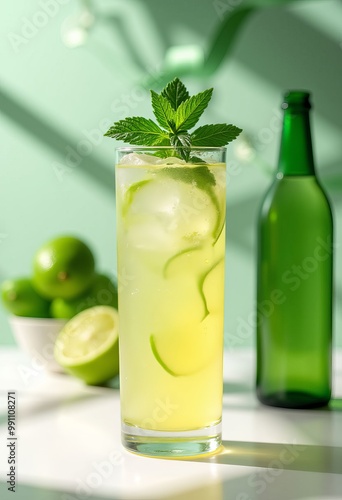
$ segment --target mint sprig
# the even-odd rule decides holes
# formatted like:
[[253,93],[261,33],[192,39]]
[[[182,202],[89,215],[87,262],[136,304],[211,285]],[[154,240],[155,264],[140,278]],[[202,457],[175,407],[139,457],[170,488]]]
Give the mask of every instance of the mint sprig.
[[187,161],[196,162],[195,157],[191,157],[191,147],[220,147],[226,145],[237,137],[242,130],[231,124],[204,125],[190,133],[189,130],[195,126],[210,102],[213,91],[212,87],[191,97],[185,85],[176,77],[159,94],[152,90],[151,92],[152,108],[158,124],[149,119],[142,117],[133,117],[124,119],[114,123],[104,135],[120,140],[133,145],[150,146],[170,146],[176,156],[180,157]]

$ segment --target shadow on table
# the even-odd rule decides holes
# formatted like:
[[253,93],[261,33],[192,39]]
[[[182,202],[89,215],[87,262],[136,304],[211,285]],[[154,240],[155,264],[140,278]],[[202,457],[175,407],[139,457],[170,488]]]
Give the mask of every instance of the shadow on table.
[[223,384],[223,393],[226,394],[246,393],[250,393],[253,389],[250,384],[249,384],[225,382]]
[[326,410],[329,411],[342,411],[342,398],[334,398],[329,402],[329,406],[326,407]]
[[[94,394],[81,394],[66,396],[61,399],[57,398],[48,400],[41,394],[37,395],[36,401],[30,406],[24,408],[20,407],[19,418],[25,418],[37,415],[42,413],[51,411],[65,407],[70,405],[79,403],[86,400],[98,398],[101,395],[93,393]],[[8,419],[8,415],[2,413],[0,416],[0,425],[7,423]]]
[[223,400],[223,408],[236,409],[248,409],[248,410],[261,408],[276,412],[282,412],[287,411],[300,413],[304,414],[308,412],[311,414],[322,412],[342,412],[342,398],[335,398],[331,399],[328,405],[323,407],[315,408],[309,410],[307,409],[290,409],[264,405],[257,400],[256,394],[252,392],[250,387],[238,384],[224,383],[224,395],[230,395],[240,394],[245,397],[239,401],[239,403],[229,400]]
[[193,460],[211,463],[255,467],[259,467],[271,469],[325,473],[342,474],[342,447],[312,445],[272,443],[245,442],[236,441],[224,441],[219,452],[213,455],[204,457],[199,457]]
[[[235,475],[234,472],[227,477],[223,476],[214,478],[195,487],[191,485],[181,485],[181,491],[173,492],[169,482],[165,483],[165,495],[158,493],[152,493],[151,489],[145,492],[143,488],[139,491],[131,492],[129,496],[123,496],[113,493],[104,495],[93,490],[90,498],[94,500],[123,500],[128,498],[132,500],[237,500],[250,500],[254,499],[263,500],[297,500],[310,498],[314,499],[331,498],[342,499],[338,493],[342,486],[342,479],[337,477],[335,484],[329,477],[325,482],[320,475],[312,475],[309,480],[292,472],[281,470],[274,474],[268,470],[259,472],[251,471],[246,473]],[[85,497],[78,492],[39,486],[28,485],[18,483],[16,487],[15,500],[79,500]],[[12,498],[12,493],[5,492],[5,497],[0,497],[4,500]],[[5,491],[6,484],[0,481],[0,491]]]

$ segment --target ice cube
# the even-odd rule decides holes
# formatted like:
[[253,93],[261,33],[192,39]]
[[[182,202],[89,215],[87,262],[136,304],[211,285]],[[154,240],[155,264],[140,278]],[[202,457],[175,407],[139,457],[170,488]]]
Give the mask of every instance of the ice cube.
[[189,184],[180,182],[171,179],[159,178],[147,183],[137,190],[128,208],[126,222],[132,239],[131,244],[141,248],[176,248],[200,242],[206,239],[212,232],[215,226],[217,218],[216,208],[213,204],[211,198],[203,191]]
[[122,157],[119,163],[121,165],[137,166],[148,165],[155,165],[159,163],[160,158],[151,155],[140,153],[130,153]]

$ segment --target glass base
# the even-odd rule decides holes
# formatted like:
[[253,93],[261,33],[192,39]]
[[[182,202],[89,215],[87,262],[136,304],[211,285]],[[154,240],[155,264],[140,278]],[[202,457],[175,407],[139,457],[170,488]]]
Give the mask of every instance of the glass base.
[[122,424],[122,443],[126,449],[132,452],[147,456],[176,458],[187,457],[211,453],[218,449],[221,445],[222,440],[221,435],[221,422],[212,426],[192,431],[176,431],[172,432],[156,431]]

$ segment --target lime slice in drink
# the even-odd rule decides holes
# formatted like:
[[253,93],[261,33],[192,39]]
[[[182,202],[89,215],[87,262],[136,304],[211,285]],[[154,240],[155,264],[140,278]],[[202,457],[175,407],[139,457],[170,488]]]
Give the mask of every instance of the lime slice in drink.
[[198,284],[198,288],[202,299],[204,304],[205,312],[204,319],[210,312],[215,313],[222,308],[221,304],[223,295],[224,279],[224,259],[222,258],[217,262],[204,274],[200,278]]
[[[198,246],[187,248],[177,253],[168,259],[164,265],[163,274],[164,278],[173,281],[178,280],[178,287],[180,295],[184,289],[189,291],[189,297],[194,295],[197,289],[200,299],[199,306],[195,307],[195,303],[192,304],[192,308],[193,314],[196,309],[199,313],[198,320],[203,320],[209,313],[206,297],[203,290],[203,284],[207,276],[212,271],[213,267],[208,268],[208,263],[212,257],[212,247]],[[199,279],[195,278],[198,273],[198,269],[203,269],[202,273]],[[190,280],[192,284],[192,287],[187,286]]]
[[166,262],[163,269],[163,275],[166,279],[179,274],[183,274],[187,270],[189,266],[189,262],[194,263],[194,258],[195,260],[197,255],[203,262],[203,255],[199,255],[198,250],[202,250],[204,248],[200,246],[195,246],[186,248],[178,252],[169,258]]
[[180,321],[181,324],[177,325],[177,318],[173,328],[169,326],[165,331],[154,333],[150,336],[150,342],[152,353],[156,361],[162,368],[166,372],[172,376],[186,376],[194,374],[207,367],[215,358],[221,348],[222,340],[222,329],[223,325],[220,324],[220,317],[209,315],[203,322],[194,322]]
[[142,187],[152,181],[149,179],[145,179],[131,185],[127,190],[125,193],[124,198],[122,205],[122,214],[124,218],[126,215],[133,201],[135,193]]
[[150,335],[150,343],[153,354],[158,363],[159,363],[166,372],[173,376],[178,376],[182,374],[180,373],[175,373],[172,369],[167,366],[161,357],[158,350],[156,345],[156,341],[154,335]]
[[218,310],[222,309],[221,305],[223,293],[224,279],[224,258],[221,259],[208,268],[204,270],[196,282],[195,270],[203,268],[206,262],[210,262],[212,256],[210,247],[199,247],[189,247],[179,252],[168,259],[165,264],[163,270],[163,275],[165,279],[171,280],[180,279],[179,287],[185,288],[186,282],[186,277],[194,280],[194,285],[197,289],[201,300],[203,309],[202,316],[202,321],[207,317],[210,312],[216,313]]
[[118,340],[118,314],[116,310],[109,306],[96,306],[83,311],[72,318],[62,329],[57,338],[54,352],[56,361],[69,373],[83,380],[88,384],[94,385],[104,383],[119,373]]

